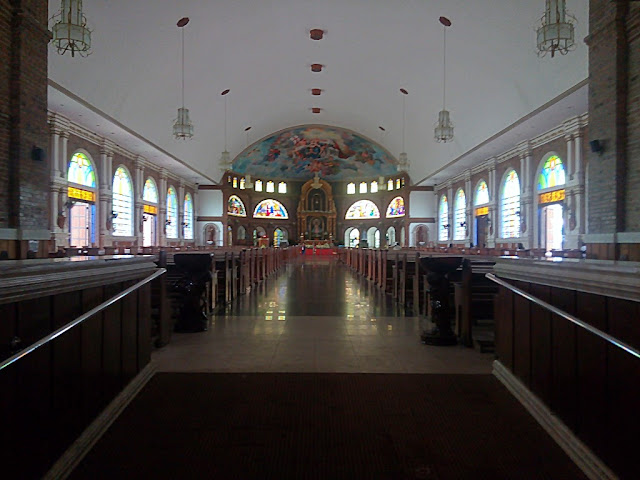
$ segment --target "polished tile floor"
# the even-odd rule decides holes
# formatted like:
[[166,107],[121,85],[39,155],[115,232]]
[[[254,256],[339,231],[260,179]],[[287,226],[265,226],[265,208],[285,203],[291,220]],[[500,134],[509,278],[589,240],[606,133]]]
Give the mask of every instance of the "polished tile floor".
[[169,345],[154,352],[152,359],[159,371],[174,372],[366,372],[389,373],[490,373],[493,354],[481,354],[474,350],[461,347],[424,346],[419,339],[425,320],[407,314],[376,287],[353,273],[345,266],[332,259],[302,257],[273,276],[213,318],[208,331],[199,333],[174,334]]

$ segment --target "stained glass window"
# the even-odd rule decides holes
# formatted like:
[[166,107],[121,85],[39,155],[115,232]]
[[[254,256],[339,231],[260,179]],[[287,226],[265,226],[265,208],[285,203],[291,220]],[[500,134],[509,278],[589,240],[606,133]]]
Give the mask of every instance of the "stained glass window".
[[347,194],[355,194],[356,192],[356,188],[355,183],[350,183],[348,184],[347,185]]
[[270,193],[274,193],[275,189],[275,186],[273,181],[267,181],[266,186],[266,192]]
[[465,240],[467,232],[466,219],[466,196],[464,190],[460,189],[456,192],[456,197],[454,211],[454,240]]
[[565,183],[565,171],[562,160],[557,156],[553,155],[553,156],[548,157],[539,176],[538,183],[538,189],[544,189],[564,185]]
[[149,177],[145,182],[143,189],[143,200],[147,202],[154,203],[158,203],[158,192],[155,183],[153,179]]
[[240,180],[239,188],[242,190],[244,190],[245,189],[246,181],[245,177],[241,177]]
[[178,207],[177,196],[174,188],[169,186],[167,194],[167,211],[166,230],[166,234],[167,238],[178,238]]
[[487,185],[485,181],[481,180],[477,187],[476,192],[476,196],[475,205],[481,205],[489,203],[489,193]]
[[233,177],[233,179],[232,184],[233,188],[238,188],[238,181],[237,177]]
[[83,153],[78,152],[73,155],[69,163],[67,178],[69,182],[71,182],[89,187],[95,188],[96,184],[95,177],[95,171],[89,158]]
[[191,195],[188,193],[186,193],[184,201],[183,218],[183,231],[184,239],[190,240],[193,239],[193,203]]
[[446,195],[443,195],[441,198],[439,208],[439,231],[438,240],[445,243],[448,239],[449,235],[448,206],[448,201]]
[[387,189],[388,191],[392,191],[394,188],[394,184],[393,179],[389,179],[387,183]]
[[401,179],[399,178],[397,179],[396,180],[396,189],[400,189],[401,187]]
[[288,214],[285,208],[281,203],[276,200],[272,199],[266,199],[257,204],[253,214],[254,218],[261,218],[265,217],[272,218],[288,219]]
[[254,186],[254,190],[258,192],[262,192],[263,190],[263,184],[262,180],[256,180]]
[[228,207],[227,212],[229,215],[241,217],[246,217],[246,210],[244,204],[240,198],[235,195],[231,195],[228,200]]
[[115,172],[113,180],[113,206],[112,208],[114,217],[113,220],[114,236],[133,236],[133,193],[131,180],[125,168],[120,165]]
[[378,182],[376,181],[372,181],[371,183],[371,187],[370,189],[371,193],[377,193],[378,191]]
[[364,194],[362,193],[367,193],[367,183],[365,182],[361,182],[359,186],[359,193]]
[[404,201],[402,197],[398,196],[393,199],[388,206],[386,213],[386,218],[401,217],[405,215],[405,206]]
[[502,227],[501,232],[502,238],[506,238],[519,237],[520,231],[520,184],[518,176],[515,170],[511,170],[506,178],[503,186],[500,206],[501,210]]
[[278,193],[285,194],[287,193],[287,186],[286,182],[280,182],[278,185]]
[[354,203],[348,210],[345,216],[345,219],[368,219],[366,218],[375,219],[380,218],[379,208],[370,200],[361,200]]

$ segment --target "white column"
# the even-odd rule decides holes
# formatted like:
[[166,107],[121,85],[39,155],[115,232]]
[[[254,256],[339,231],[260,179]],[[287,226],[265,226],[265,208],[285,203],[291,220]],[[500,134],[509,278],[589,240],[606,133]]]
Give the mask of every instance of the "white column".
[[178,209],[178,237],[180,245],[184,245],[184,204],[185,190],[183,181],[181,180],[179,184],[178,191],[178,203],[177,201]]
[[51,178],[54,179],[60,176],[59,164],[60,166],[60,133],[58,129],[52,124],[50,129],[51,135],[51,153],[50,157],[51,161]]
[[488,184],[490,200],[488,207],[489,211],[488,217],[491,223],[488,225],[487,246],[489,248],[495,248],[495,241],[499,226],[497,206],[499,201],[499,193],[496,178],[496,159],[492,159],[487,162],[488,171],[489,175],[488,179],[489,185]]
[[60,136],[61,140],[61,145],[59,159],[59,167],[60,177],[66,180],[69,161],[70,159],[67,157],[68,153],[68,146],[69,132],[63,131]]
[[134,196],[135,200],[134,213],[134,235],[136,238],[137,245],[141,247],[143,244],[143,199],[142,199],[144,184],[144,157],[139,156],[134,160],[135,168],[135,180]]
[[533,187],[531,178],[534,176],[531,174],[532,162],[532,151],[528,148],[523,153],[521,157],[521,170],[524,180],[521,184],[523,195],[521,195],[521,223],[524,219],[525,224],[521,226],[521,231],[519,235],[525,248],[531,248],[533,245],[535,228],[538,222],[535,221],[533,209]]
[[204,240],[202,237],[202,232],[200,232],[199,224],[197,220],[199,213],[199,201],[198,184],[196,184],[194,188],[192,197],[193,201],[193,229],[194,241],[196,246],[205,245]]
[[160,184],[159,189],[159,195],[157,231],[158,243],[159,246],[166,246],[166,233],[167,199],[167,178],[165,169],[161,169],[159,175]]
[[574,179],[575,169],[574,153],[573,149],[574,143],[574,139],[572,134],[568,134],[564,137],[567,144],[566,146],[567,150],[567,156],[566,160],[567,164],[567,172],[566,179],[567,183]]
[[454,216],[455,202],[453,196],[453,190],[451,184],[449,184],[447,189],[448,205],[448,210],[447,221],[449,226],[448,230],[447,247],[453,241],[454,223]]
[[98,216],[99,220],[99,226],[98,230],[99,236],[99,246],[102,247],[111,245],[112,224],[113,220],[112,215],[112,169],[113,153],[103,148],[100,150],[100,178],[99,182],[100,186],[99,193],[100,195]]
[[465,187],[466,199],[465,212],[466,230],[465,245],[468,246],[473,236],[472,229],[473,231],[473,193],[471,190],[471,172],[467,171],[465,175]]

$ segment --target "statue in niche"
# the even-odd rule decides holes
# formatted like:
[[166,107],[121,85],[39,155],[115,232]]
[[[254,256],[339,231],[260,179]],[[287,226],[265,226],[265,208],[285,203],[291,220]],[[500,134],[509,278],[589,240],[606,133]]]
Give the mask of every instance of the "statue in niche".
[[309,238],[316,240],[321,240],[325,238],[325,230],[324,219],[320,217],[315,217],[310,220],[309,227]]

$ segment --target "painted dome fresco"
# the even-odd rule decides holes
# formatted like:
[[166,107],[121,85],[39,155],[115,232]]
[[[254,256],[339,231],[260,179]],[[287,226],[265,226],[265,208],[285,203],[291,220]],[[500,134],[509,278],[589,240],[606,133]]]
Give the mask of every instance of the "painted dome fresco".
[[231,169],[237,173],[258,176],[296,180],[309,180],[316,172],[325,180],[334,181],[391,175],[397,173],[397,161],[384,148],[372,141],[351,131],[335,127],[319,125],[305,125],[282,130],[253,144],[235,158]]

